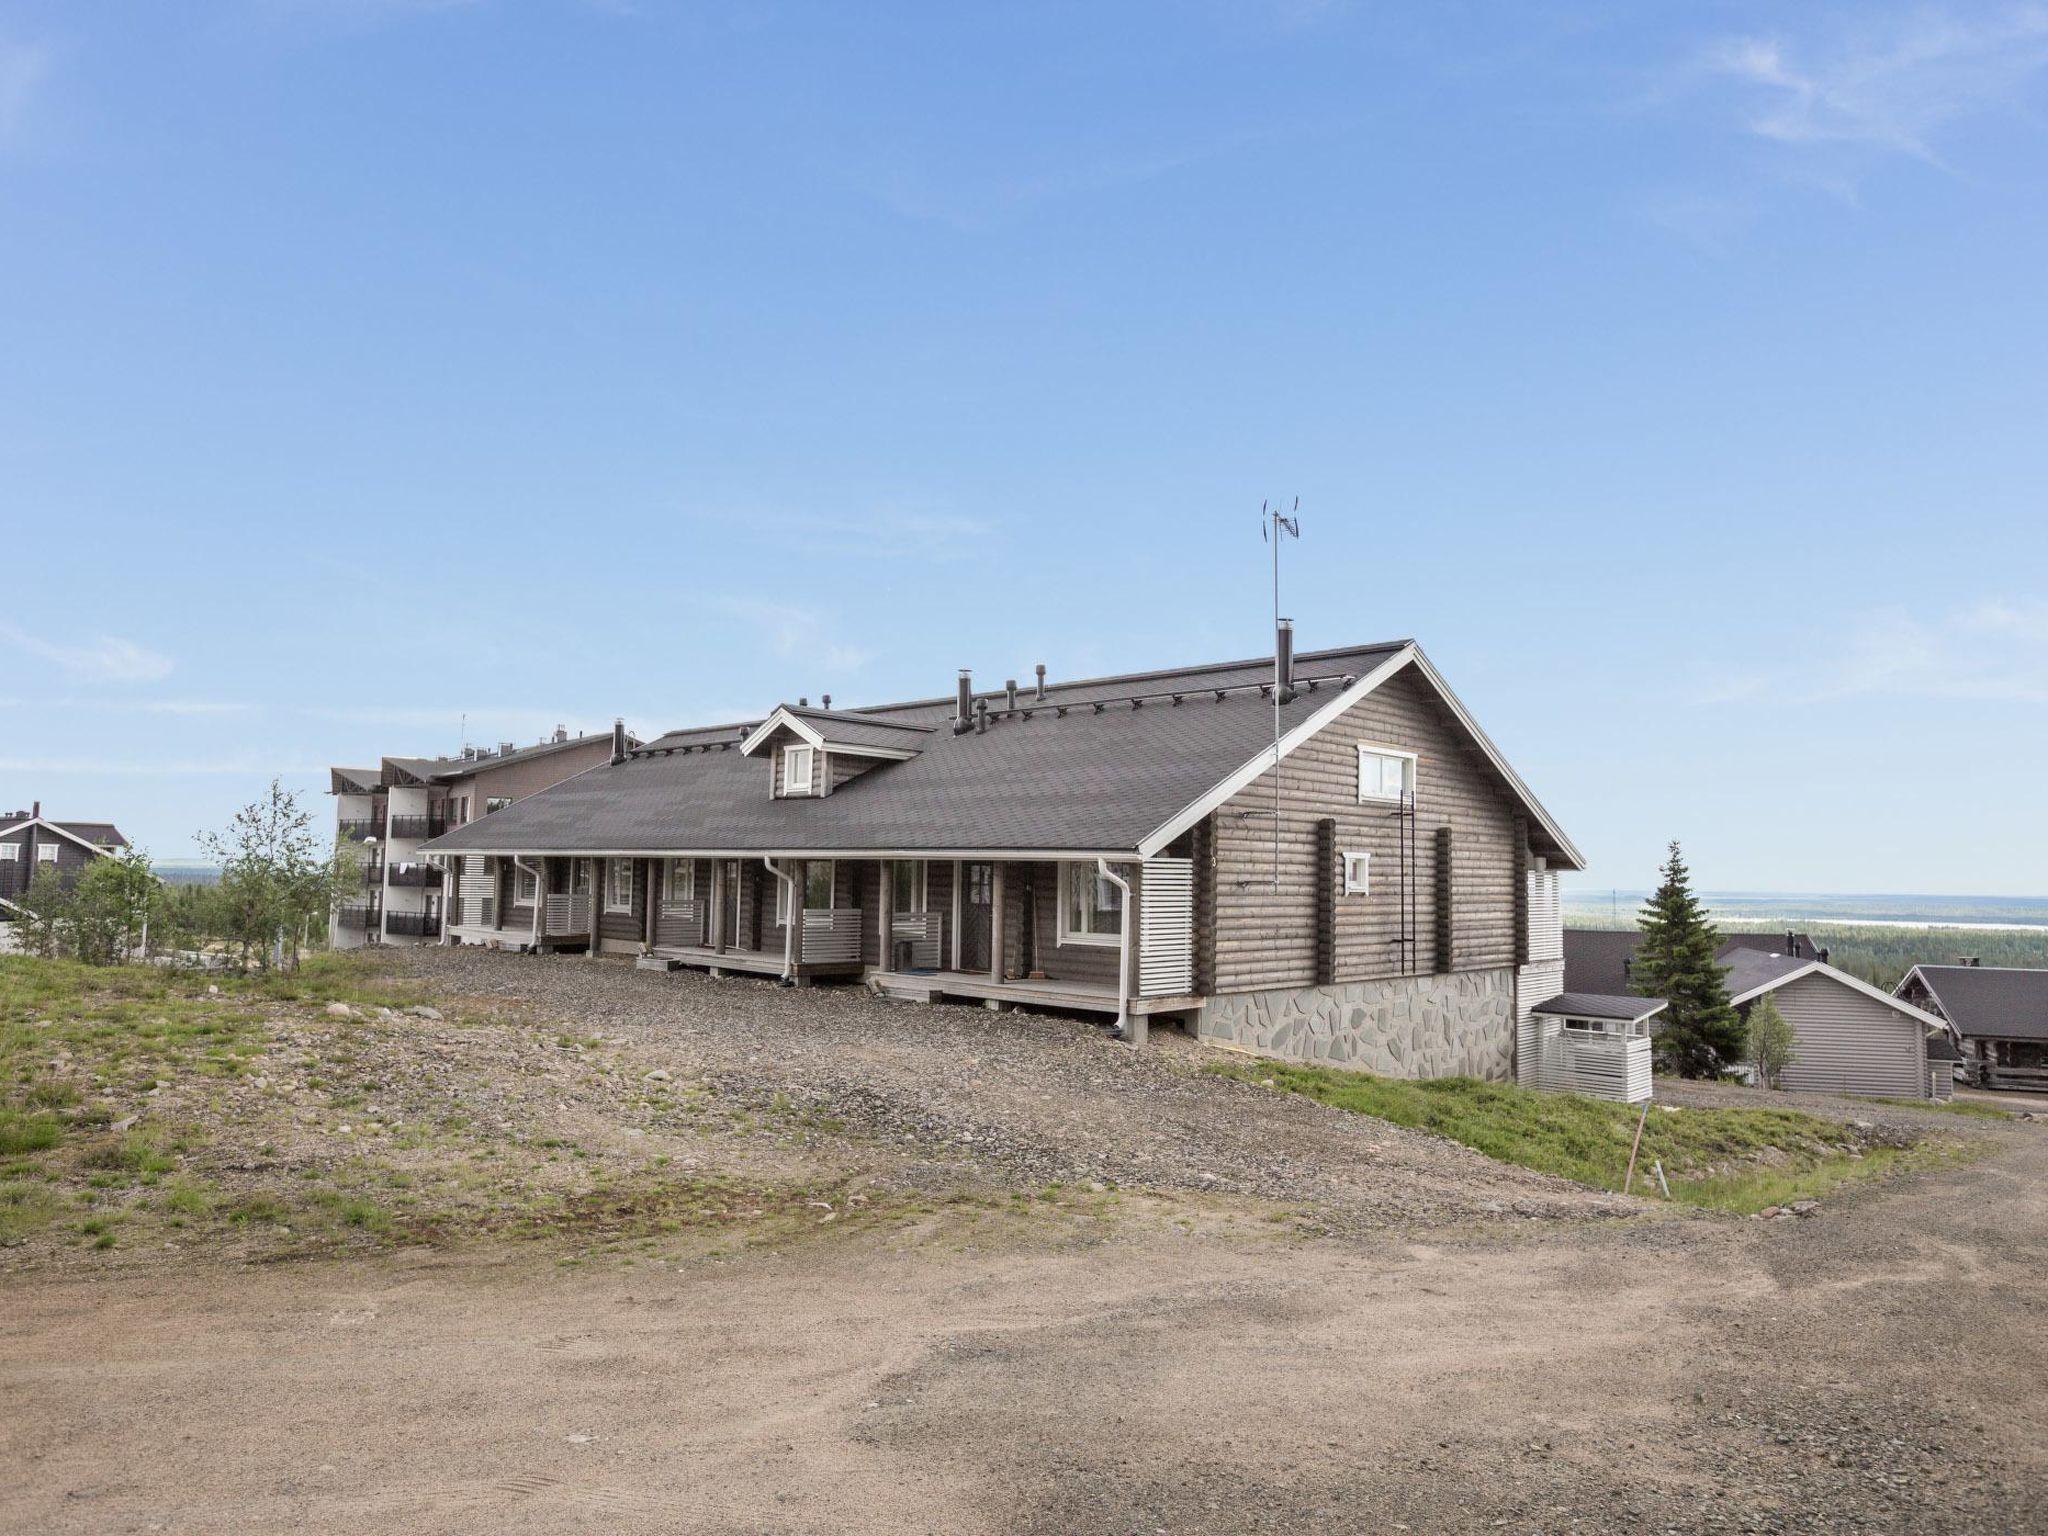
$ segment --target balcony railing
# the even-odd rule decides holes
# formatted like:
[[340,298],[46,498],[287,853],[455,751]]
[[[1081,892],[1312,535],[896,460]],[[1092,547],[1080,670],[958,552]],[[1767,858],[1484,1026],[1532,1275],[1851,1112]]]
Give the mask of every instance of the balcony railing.
[[446,816],[409,814],[405,815],[392,815],[389,819],[389,835],[393,838],[422,839],[440,835],[447,829]]
[[383,836],[386,824],[378,818],[350,818],[337,821],[337,835],[341,841],[358,841],[371,836]]
[[856,962],[860,959],[861,910],[841,909],[804,909],[797,959],[802,963]]
[[542,936],[551,937],[586,936],[590,931],[590,897],[586,894],[550,894],[544,900]]
[[656,943],[670,947],[700,947],[705,943],[708,903],[689,900],[662,903],[657,916]]
[[338,921],[342,928],[356,930],[368,930],[377,926],[377,910],[368,904],[349,904],[341,907],[338,912]]
[[436,913],[394,912],[386,913],[384,926],[387,934],[400,936],[423,937],[439,936],[440,930],[440,917]]
[[443,874],[438,866],[419,864],[391,865],[387,882],[394,887],[437,887],[442,884]]

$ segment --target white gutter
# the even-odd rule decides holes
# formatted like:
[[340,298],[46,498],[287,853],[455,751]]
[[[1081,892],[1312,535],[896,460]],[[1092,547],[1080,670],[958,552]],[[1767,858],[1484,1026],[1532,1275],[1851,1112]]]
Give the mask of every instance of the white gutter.
[[[534,876],[536,885],[536,898],[533,911],[532,946],[538,952],[541,939],[542,915],[547,894],[544,874],[540,869],[528,864],[520,856],[514,855],[512,861],[516,871],[524,871]],[[516,895],[516,882],[515,878],[515,899]]]
[[795,944],[798,928],[802,920],[802,914],[793,878],[771,858],[764,858],[762,862],[767,871],[789,890],[788,905],[789,921],[785,928],[784,981],[795,982]]
[[1133,907],[1131,887],[1125,878],[1115,873],[1106,859],[1097,857],[1097,868],[1100,875],[1118,887],[1123,897],[1123,919],[1119,941],[1119,959],[1117,1028],[1119,1036],[1132,1045],[1144,1044],[1145,1026],[1142,1016],[1133,1016],[1129,1010],[1131,952],[1136,916]]

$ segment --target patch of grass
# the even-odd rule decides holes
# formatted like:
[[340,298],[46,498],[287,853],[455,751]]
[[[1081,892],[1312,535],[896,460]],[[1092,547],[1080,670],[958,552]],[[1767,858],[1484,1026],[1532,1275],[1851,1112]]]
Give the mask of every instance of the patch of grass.
[[140,1175],[160,1175],[176,1167],[176,1158],[162,1146],[154,1134],[131,1132],[123,1136],[101,1142],[88,1149],[80,1158],[80,1163],[89,1168]]
[[11,1180],[0,1184],[0,1246],[21,1242],[30,1234],[46,1226],[57,1217],[60,1207],[58,1196],[45,1184]]
[[[1280,1063],[1211,1063],[1212,1072],[1310,1097],[1332,1106],[1443,1135],[1496,1159],[1611,1191],[1621,1189],[1640,1112],[1636,1106],[1464,1078],[1401,1080],[1342,1070]],[[1865,1145],[1853,1127],[1797,1110],[1771,1108],[1678,1108],[1652,1105],[1643,1134],[1635,1190],[1655,1192],[1645,1179],[1654,1161],[1661,1161],[1674,1199],[1706,1208],[1745,1213],[1829,1192],[1846,1182],[1905,1164],[1922,1149]]]
[[63,1124],[55,1115],[0,1105],[0,1156],[10,1156],[52,1150],[63,1140]]
[[2001,1107],[1958,1100],[1935,1102],[1924,1100],[1896,1098],[1878,1098],[1874,1102],[1901,1107],[1931,1111],[1967,1117],[2004,1121],[2014,1118],[2011,1112]]

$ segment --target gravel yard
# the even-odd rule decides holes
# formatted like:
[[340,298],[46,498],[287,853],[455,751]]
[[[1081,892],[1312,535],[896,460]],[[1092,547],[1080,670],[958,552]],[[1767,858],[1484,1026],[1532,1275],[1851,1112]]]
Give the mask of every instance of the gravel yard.
[[[858,992],[642,973],[618,962],[421,950],[394,961],[432,1012],[192,1006],[179,1020],[243,1063],[223,1076],[137,1063],[103,1092],[218,1129],[180,1155],[238,1199],[281,1177],[315,1190],[374,1171],[466,1238],[490,1238],[497,1200],[531,1204],[551,1241],[237,1246],[167,1248],[125,1235],[111,1252],[34,1240],[6,1251],[9,1304],[0,1318],[0,1531],[425,1532],[501,1536],[583,1529],[667,1533],[1468,1532],[1954,1533],[2047,1530],[2048,1392],[2048,1126],[1844,1100],[1659,1084],[1672,1103],[1776,1104],[1898,1128],[1937,1123],[1983,1154],[1845,1188],[1806,1219],[1760,1220],[1677,1212],[1521,1172],[1434,1137],[1200,1070],[1212,1054],[1171,1037],[1135,1053],[1072,1018],[885,1004]],[[675,1186],[691,1208],[593,1243],[576,1202]],[[229,1124],[265,1138],[259,1151],[226,1146]]]
[[1642,1205],[1495,1162],[1437,1137],[1342,1113],[1202,1072],[1214,1051],[1162,1030],[1145,1051],[1132,1051],[1092,1023],[1061,1015],[884,1002],[855,987],[778,988],[768,981],[640,971],[617,959],[512,956],[472,949],[400,951],[405,972],[452,993],[519,1004],[536,1017],[565,1020],[621,1049],[637,1067],[704,1082],[721,1103],[786,1107],[900,1154],[919,1178],[988,1177],[1021,1188],[1093,1183],[1250,1196],[1311,1207],[1322,1221],[1355,1229],[1525,1219],[1584,1218],[1640,1212]]

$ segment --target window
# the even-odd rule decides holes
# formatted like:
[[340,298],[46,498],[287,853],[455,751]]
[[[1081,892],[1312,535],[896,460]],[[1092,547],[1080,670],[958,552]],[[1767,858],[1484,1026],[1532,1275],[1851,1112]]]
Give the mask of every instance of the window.
[[454,828],[466,824],[469,818],[469,796],[454,798],[450,803],[449,825]]
[[1606,1035],[1609,1031],[1609,1025],[1606,1021],[1571,1017],[1564,1019],[1564,1029],[1571,1033],[1594,1035]]
[[806,863],[804,905],[809,910],[827,910],[834,907],[835,863],[829,860],[813,860]]
[[663,901],[671,903],[694,901],[696,892],[695,861],[690,859],[673,859],[665,862],[663,874]]
[[633,903],[634,879],[634,860],[614,857],[606,862],[605,893],[604,898],[606,912],[631,912]]
[[591,882],[589,861],[580,858],[570,860],[570,875],[569,890],[571,894],[586,895],[590,892]]
[[1358,800],[1399,801],[1415,792],[1415,754],[1392,749],[1375,748],[1361,744],[1358,748],[1359,774]]
[[1059,943],[1113,945],[1119,943],[1123,927],[1123,892],[1117,884],[1105,877],[1093,862],[1073,862],[1062,865],[1062,897],[1060,909]]
[[927,909],[927,863],[922,860],[897,860],[893,867],[893,912],[906,915],[923,914]]
[[20,851],[20,845],[9,843],[0,845],[0,862],[18,862]]
[[807,745],[794,745],[783,748],[783,792],[785,796],[803,796],[812,794],[814,764],[814,749]]
[[1343,891],[1345,895],[1370,895],[1370,852],[1360,851],[1348,851],[1343,854]]
[[511,803],[511,797],[503,796],[495,796],[486,798],[485,805],[485,814],[487,815],[503,809]]
[[515,903],[530,905],[536,901],[538,894],[538,882],[536,873],[532,869],[515,866]]
[[58,846],[54,843],[38,843],[37,848],[38,862],[48,864],[56,864],[58,860]]

